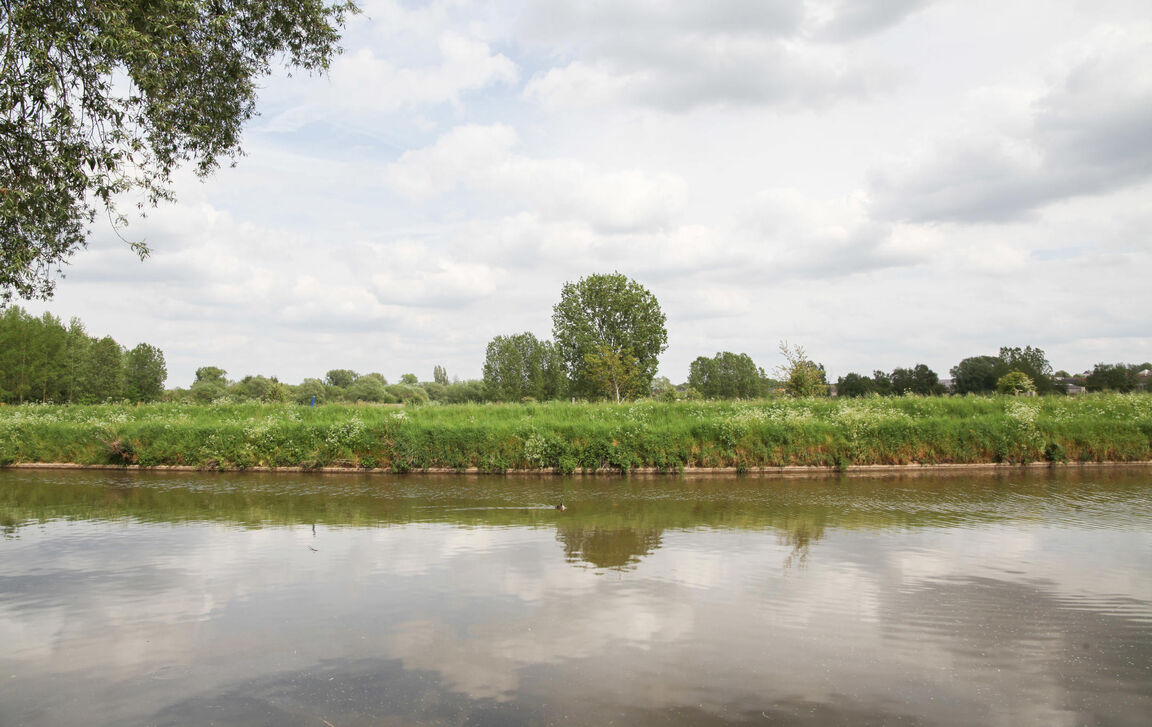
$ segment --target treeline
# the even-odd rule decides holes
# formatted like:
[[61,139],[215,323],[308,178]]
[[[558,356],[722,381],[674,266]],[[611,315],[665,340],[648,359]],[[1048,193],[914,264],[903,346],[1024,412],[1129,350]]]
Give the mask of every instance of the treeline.
[[188,389],[178,388],[169,391],[166,397],[173,402],[208,403],[228,401],[243,402],[290,402],[302,404],[355,403],[361,402],[387,404],[462,403],[478,403],[490,400],[484,382],[476,380],[464,381],[449,381],[445,368],[434,366],[433,380],[420,382],[415,374],[404,374],[397,383],[392,384],[380,373],[361,374],[349,369],[336,369],[328,371],[324,378],[307,378],[297,385],[285,384],[273,376],[249,375],[237,380],[228,380],[226,370],[213,366],[197,368],[194,382]]
[[1151,364],[1097,364],[1092,371],[1074,375],[1062,370],[1054,372],[1042,348],[1026,347],[1002,347],[997,356],[984,355],[965,358],[950,370],[951,382],[941,382],[936,373],[921,363],[911,369],[896,369],[890,375],[877,370],[871,378],[854,372],[838,379],[837,395],[856,397],[870,394],[891,395],[910,393],[923,395],[958,394],[989,394],[993,393],[1050,395],[1064,394],[1081,389],[1094,392],[1111,391],[1124,393],[1147,388]]
[[98,403],[110,401],[153,401],[163,397],[167,372],[163,353],[155,347],[143,342],[128,351],[109,336],[98,338],[89,335],[81,321],[74,317],[66,327],[60,319],[48,313],[38,317],[32,316],[19,307],[13,306],[0,311],[0,402],[11,404],[30,402],[53,403]]

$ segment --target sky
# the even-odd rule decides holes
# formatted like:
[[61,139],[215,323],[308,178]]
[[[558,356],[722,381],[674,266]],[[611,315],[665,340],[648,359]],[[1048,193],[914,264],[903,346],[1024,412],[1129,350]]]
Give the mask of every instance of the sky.
[[1026,345],[1041,347],[1055,368],[1081,372],[1097,363],[1152,360],[1152,5],[1145,0],[630,0],[408,3],[366,0],[344,34],[344,51],[323,77],[279,71],[263,83],[259,111],[244,133],[245,156],[204,180],[182,170],[175,181],[177,199],[133,220],[123,236],[147,241],[154,254],[141,263],[103,219],[94,224],[88,249],[74,256],[50,303],[22,303],[27,310],[83,319],[90,334],[161,347],[167,357],[168,386],[189,386],[198,366],[220,366],[234,379],[262,373],[292,384],[338,367],[429,380],[436,364],[458,379],[481,377],[486,345],[494,336],[526,332],[550,339],[552,309],[564,284],[595,273],[621,272],[654,293],[667,317],[668,343],[658,374],[682,383],[693,359],[722,351],[745,352],[770,373],[784,362],[779,343],[802,346],[835,377],[926,363],[943,377],[963,358]]

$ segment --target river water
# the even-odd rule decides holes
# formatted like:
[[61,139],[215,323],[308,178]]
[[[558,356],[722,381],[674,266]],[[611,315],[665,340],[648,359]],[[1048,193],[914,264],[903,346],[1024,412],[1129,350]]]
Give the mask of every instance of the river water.
[[1152,469],[979,476],[796,479],[722,478],[592,478],[0,471],[0,725],[682,725],[697,724],[1152,725]]

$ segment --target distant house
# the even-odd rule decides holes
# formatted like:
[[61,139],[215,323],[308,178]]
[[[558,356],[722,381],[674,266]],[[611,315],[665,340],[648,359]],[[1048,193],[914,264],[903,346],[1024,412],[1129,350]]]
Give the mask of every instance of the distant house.
[[945,392],[952,393],[955,391],[955,379],[951,378],[941,379],[940,378],[939,383],[945,388]]
[[1057,385],[1063,387],[1068,395],[1072,395],[1083,394],[1087,391],[1084,385],[1084,375],[1075,375],[1067,377],[1059,377],[1055,379]]

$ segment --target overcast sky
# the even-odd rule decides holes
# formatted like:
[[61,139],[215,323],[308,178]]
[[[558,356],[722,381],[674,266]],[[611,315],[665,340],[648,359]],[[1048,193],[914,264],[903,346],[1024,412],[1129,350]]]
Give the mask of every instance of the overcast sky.
[[551,337],[551,310],[565,281],[617,270],[653,291],[668,317],[669,342],[659,373],[684,382],[692,359],[724,350],[747,353],[769,372],[781,363],[779,341],[802,345],[832,376],[927,363],[943,377],[962,358],[1017,345],[1041,346],[1056,369],[1083,370],[1100,361],[1145,361],[1152,356],[1152,8],[1148,0],[639,0],[397,3],[368,0],[346,31],[343,54],[324,77],[269,78],[243,142],[248,155],[203,182],[188,174],[177,181],[178,200],[133,223],[125,236],[145,238],[155,254],[143,264],[98,220],[88,250],[76,255],[52,302],[24,307],[84,321],[93,335],[158,345],[168,358],[169,386],[189,386],[197,366],[220,365],[233,378],[262,373],[293,383],[338,367],[431,379],[434,364],[461,378],[480,377],[486,344],[495,335],[527,331]]

